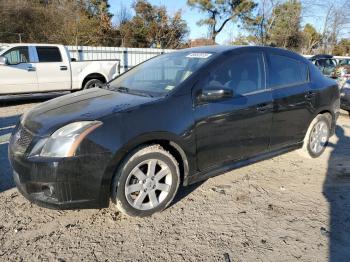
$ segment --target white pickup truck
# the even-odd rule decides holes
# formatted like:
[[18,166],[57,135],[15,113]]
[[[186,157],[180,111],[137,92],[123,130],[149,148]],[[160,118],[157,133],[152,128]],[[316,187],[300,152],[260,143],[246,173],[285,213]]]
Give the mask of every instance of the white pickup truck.
[[69,51],[62,45],[40,44],[10,44],[5,46],[0,46],[0,98],[5,95],[25,94],[54,92],[61,91],[70,91],[98,87],[109,81],[119,74],[119,61],[115,60],[81,61],[76,61],[70,58]]

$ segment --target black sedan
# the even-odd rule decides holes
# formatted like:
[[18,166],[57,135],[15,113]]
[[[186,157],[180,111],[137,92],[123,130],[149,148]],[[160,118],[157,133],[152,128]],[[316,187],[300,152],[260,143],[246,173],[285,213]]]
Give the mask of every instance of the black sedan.
[[139,65],[116,78],[102,89],[92,89],[67,95],[41,104],[22,116],[11,138],[9,146],[9,156],[13,169],[14,179],[20,192],[28,199],[42,206],[66,209],[107,207],[111,199],[121,211],[132,216],[143,216],[150,215],[167,207],[173,199],[180,185],[187,185],[244,165],[298,148],[307,157],[318,157],[324,150],[329,138],[333,133],[339,109],[339,91],[335,82],[323,76],[313,64],[299,55],[285,50],[265,47],[223,47],[217,46],[181,50],[154,58]]

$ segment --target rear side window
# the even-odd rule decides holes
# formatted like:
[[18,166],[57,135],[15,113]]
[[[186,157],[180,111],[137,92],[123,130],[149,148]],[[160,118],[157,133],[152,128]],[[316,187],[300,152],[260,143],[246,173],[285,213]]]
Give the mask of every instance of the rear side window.
[[60,50],[56,47],[36,47],[38,55],[39,61],[40,62],[62,62],[62,58],[60,52]]
[[275,88],[286,86],[299,84],[304,83],[308,81],[308,66],[304,63],[295,59],[283,56],[271,54],[270,57],[270,69],[269,71],[270,87]]
[[3,56],[4,56],[7,58],[9,66],[10,65],[16,65],[22,63],[28,63],[29,61],[29,56],[28,47],[15,47],[6,52]]

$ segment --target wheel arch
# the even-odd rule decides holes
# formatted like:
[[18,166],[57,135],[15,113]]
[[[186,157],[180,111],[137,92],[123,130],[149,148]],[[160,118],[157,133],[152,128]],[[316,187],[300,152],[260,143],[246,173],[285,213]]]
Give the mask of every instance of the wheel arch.
[[126,148],[129,148],[125,150],[123,155],[117,158],[121,159],[117,163],[115,170],[119,167],[123,160],[132,152],[136,150],[141,147],[149,145],[153,145],[157,144],[161,146],[172,155],[173,155],[179,164],[179,166],[181,182],[188,176],[189,172],[189,167],[187,154],[179,143],[173,139],[163,137],[159,137],[159,138],[148,139],[138,143],[134,143]]
[[118,169],[122,165],[125,158],[129,156],[129,154],[133,152],[139,148],[144,146],[158,144],[171,154],[172,154],[179,164],[180,178],[180,183],[184,184],[190,172],[190,168],[189,155],[184,148],[185,148],[177,138],[175,135],[161,132],[150,135],[143,135],[139,137],[133,139],[117,152],[113,158],[110,164],[107,168],[105,172],[101,187],[100,196],[100,200],[103,202],[108,203],[111,195],[112,189],[112,183]]
[[333,135],[335,131],[336,123],[337,116],[336,115],[333,111],[328,108],[323,108],[319,110],[318,109],[317,115],[316,113],[314,117],[316,117],[318,115],[322,114],[326,114],[330,115],[331,119],[330,118],[331,124],[331,135]]

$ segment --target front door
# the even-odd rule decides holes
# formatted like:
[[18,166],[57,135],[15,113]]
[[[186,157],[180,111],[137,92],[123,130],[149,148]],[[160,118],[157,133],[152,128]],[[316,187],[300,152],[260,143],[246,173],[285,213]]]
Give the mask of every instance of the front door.
[[201,87],[210,89],[213,86],[223,86],[233,90],[233,97],[222,101],[204,103],[196,105],[194,110],[195,118],[195,127],[197,146],[197,162],[198,166],[201,171],[210,169],[232,161],[246,158],[268,150],[270,130],[272,119],[272,96],[270,90],[266,90],[265,79],[264,55],[260,52],[250,52],[232,56],[228,58],[219,66],[210,72],[204,81],[201,81],[196,88],[200,90]]
[[35,65],[31,63],[31,58],[28,47],[24,46],[19,46],[11,49],[2,55],[7,58],[8,64],[0,67],[0,94],[4,95],[7,94],[25,93],[38,92],[38,86],[36,70]]

